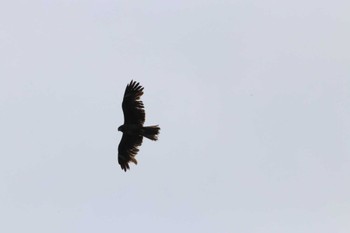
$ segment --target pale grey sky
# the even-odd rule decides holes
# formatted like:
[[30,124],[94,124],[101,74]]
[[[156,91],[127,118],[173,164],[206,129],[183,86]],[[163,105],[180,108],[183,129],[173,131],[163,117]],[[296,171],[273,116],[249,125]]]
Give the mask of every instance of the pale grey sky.
[[[350,32],[350,1],[257,1],[179,1],[43,0],[0,2],[0,136],[2,143],[0,149],[0,232],[168,232],[311,233],[348,233],[350,229]],[[121,103],[125,86],[132,79],[139,81],[145,88],[146,124],[159,124],[162,130],[158,142],[145,140],[137,157],[139,164],[126,173],[121,170],[116,160],[118,146],[121,135],[116,128],[123,123]]]

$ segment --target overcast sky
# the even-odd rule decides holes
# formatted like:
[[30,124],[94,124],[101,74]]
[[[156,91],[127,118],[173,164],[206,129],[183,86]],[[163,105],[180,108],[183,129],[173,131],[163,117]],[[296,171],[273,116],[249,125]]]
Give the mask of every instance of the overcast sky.
[[[210,1],[182,0],[178,1],[74,0],[17,0],[0,2],[0,220],[0,232],[19,232],[53,233],[70,232],[110,232],[297,233],[350,233],[350,1],[273,1],[246,0]],[[121,103],[126,84],[132,79],[139,81],[145,88],[143,99],[146,110],[146,124],[160,124],[161,132],[157,143],[145,139],[137,157],[139,164],[125,173],[117,163],[117,148],[122,134],[116,130],[123,122]]]

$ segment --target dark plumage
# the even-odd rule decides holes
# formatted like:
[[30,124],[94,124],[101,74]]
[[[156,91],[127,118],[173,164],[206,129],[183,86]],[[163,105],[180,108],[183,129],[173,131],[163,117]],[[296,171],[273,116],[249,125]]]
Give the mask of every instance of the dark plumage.
[[125,171],[130,168],[129,166],[129,162],[137,163],[135,157],[139,150],[138,148],[142,143],[143,137],[147,137],[151,140],[157,141],[160,128],[156,125],[143,127],[145,119],[145,114],[143,102],[139,99],[143,94],[143,87],[139,83],[132,80],[126,87],[122,104],[122,107],[124,115],[124,124],[119,127],[118,131],[124,132],[118,148],[118,161],[122,169]]

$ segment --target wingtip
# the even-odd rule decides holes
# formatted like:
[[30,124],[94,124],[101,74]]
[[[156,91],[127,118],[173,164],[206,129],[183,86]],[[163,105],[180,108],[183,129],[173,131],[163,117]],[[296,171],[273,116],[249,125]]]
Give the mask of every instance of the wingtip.
[[126,173],[126,171],[131,169],[130,168],[129,162],[131,162],[135,164],[136,165],[137,165],[137,161],[134,156],[132,156],[128,159],[122,159],[122,158],[118,156],[118,161],[120,165],[122,170],[124,170]]
[[136,81],[135,81],[132,79],[129,84],[130,85],[136,85],[140,83]]

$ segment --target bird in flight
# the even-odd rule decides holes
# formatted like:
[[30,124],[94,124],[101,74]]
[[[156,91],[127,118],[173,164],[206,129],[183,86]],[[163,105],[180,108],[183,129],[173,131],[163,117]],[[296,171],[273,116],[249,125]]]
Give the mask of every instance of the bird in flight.
[[158,136],[160,129],[158,125],[147,126],[143,126],[145,119],[145,112],[143,102],[139,99],[143,94],[143,87],[137,82],[132,80],[126,87],[122,104],[122,107],[124,115],[124,124],[117,129],[123,133],[120,143],[118,147],[118,162],[123,170],[126,171],[130,169],[129,162],[134,162],[132,163],[137,164],[135,157],[139,150],[138,148],[142,143],[143,137],[147,138],[154,141],[158,140]]

